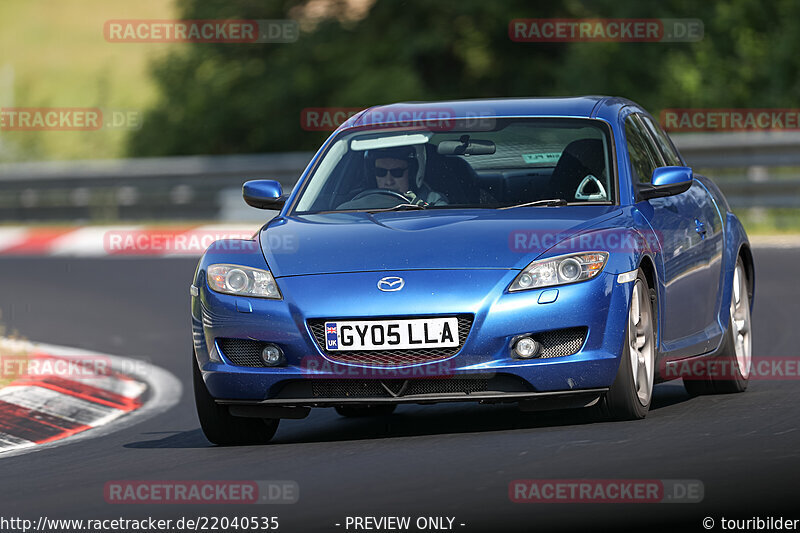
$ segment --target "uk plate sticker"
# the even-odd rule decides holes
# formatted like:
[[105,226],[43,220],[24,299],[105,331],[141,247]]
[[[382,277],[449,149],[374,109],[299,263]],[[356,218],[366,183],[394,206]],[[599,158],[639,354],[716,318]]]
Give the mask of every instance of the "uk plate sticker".
[[336,323],[327,322],[325,323],[326,339],[326,345],[329,350],[338,350],[338,339]]

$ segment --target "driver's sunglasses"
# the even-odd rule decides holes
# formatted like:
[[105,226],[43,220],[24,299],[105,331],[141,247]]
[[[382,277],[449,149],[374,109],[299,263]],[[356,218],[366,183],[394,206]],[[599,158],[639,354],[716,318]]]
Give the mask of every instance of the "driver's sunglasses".
[[382,178],[387,176],[387,173],[391,173],[392,177],[398,178],[404,175],[408,169],[408,167],[387,169],[382,167],[375,167],[375,175]]

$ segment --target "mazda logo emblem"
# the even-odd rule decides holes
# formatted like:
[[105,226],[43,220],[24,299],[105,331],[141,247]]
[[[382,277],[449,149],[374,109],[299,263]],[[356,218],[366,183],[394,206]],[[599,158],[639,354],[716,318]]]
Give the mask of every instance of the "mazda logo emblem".
[[386,292],[390,292],[397,291],[401,290],[404,286],[404,282],[403,278],[394,276],[396,277],[385,277],[379,280],[377,286],[379,290]]

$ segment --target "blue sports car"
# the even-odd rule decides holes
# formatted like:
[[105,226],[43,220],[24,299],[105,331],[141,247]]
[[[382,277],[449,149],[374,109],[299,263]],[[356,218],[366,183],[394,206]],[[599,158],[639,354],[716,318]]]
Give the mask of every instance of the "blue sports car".
[[313,407],[333,407],[343,416],[389,415],[400,404],[450,402],[514,402],[523,410],[590,406],[610,419],[641,419],[649,410],[655,382],[681,377],[691,394],[744,391],[751,367],[750,315],[754,289],[754,266],[747,235],[714,182],[694,174],[654,118],[634,102],[617,97],[594,97],[502,99],[400,104],[370,108],[351,117],[326,140],[288,195],[275,180],[255,180],[243,184],[244,200],[251,206],[279,211],[251,240],[220,240],[210,246],[199,262],[191,288],[194,388],[201,428],[211,442],[224,445],[266,442],[273,436],[281,418],[303,419]]

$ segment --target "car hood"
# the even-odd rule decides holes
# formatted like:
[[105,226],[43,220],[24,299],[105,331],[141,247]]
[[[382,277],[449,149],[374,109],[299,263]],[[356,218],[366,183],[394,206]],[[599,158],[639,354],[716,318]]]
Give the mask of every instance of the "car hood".
[[562,206],[505,209],[447,209],[375,213],[357,212],[331,213],[275,218],[260,231],[260,242],[267,262],[275,277],[346,272],[433,269],[520,269],[562,239],[596,225],[621,213],[618,206]]

